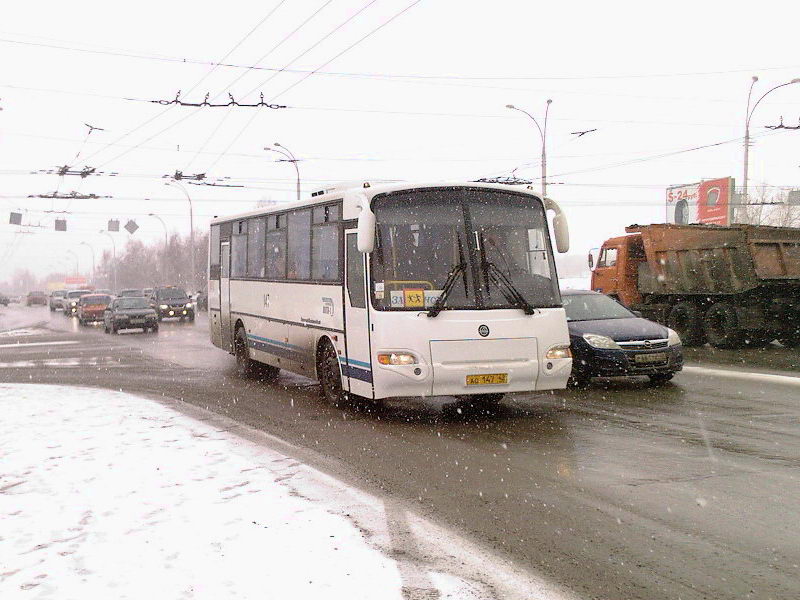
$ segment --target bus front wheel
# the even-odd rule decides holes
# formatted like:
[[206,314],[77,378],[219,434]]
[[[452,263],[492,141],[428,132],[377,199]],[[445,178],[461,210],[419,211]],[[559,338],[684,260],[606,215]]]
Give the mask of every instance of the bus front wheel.
[[325,342],[319,352],[317,360],[317,370],[320,383],[320,393],[327,402],[336,407],[340,407],[345,403],[347,394],[343,389],[338,357],[336,351],[330,342]]

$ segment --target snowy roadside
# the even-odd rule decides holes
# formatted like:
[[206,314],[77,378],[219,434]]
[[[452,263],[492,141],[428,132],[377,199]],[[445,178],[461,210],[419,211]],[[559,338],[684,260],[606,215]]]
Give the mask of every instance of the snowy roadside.
[[358,491],[276,450],[277,441],[218,415],[172,401],[162,402],[109,390],[60,386],[0,384],[0,598],[102,598],[347,598],[392,599],[479,598],[564,598],[568,595],[394,504]]

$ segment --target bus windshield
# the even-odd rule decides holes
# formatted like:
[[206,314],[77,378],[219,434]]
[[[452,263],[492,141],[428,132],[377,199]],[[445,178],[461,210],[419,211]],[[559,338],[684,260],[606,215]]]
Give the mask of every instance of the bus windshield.
[[[544,209],[541,204],[528,195],[497,190],[470,188],[433,188],[389,194],[375,199],[373,206],[377,223],[377,245],[372,257],[372,276],[371,289],[373,305],[381,310],[479,309],[520,307],[527,310],[561,305]],[[446,298],[436,303],[446,288]]]

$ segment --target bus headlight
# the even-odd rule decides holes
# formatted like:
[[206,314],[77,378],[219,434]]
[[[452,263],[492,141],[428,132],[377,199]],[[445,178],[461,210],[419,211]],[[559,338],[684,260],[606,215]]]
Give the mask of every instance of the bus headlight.
[[569,344],[562,344],[553,346],[547,351],[545,355],[545,359],[562,359],[571,358],[572,356]]
[[587,333],[582,336],[585,341],[592,347],[602,349],[611,349],[620,350],[620,347],[612,338],[597,334]]
[[418,363],[417,359],[413,354],[400,352],[394,352],[390,353],[379,353],[377,357],[380,364],[385,365],[410,365]]

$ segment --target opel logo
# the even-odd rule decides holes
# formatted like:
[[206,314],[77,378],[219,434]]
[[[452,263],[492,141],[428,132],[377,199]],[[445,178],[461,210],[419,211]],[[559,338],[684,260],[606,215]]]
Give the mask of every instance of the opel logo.
[[484,324],[480,326],[479,325],[478,332],[481,337],[486,337],[489,335],[490,331],[488,326]]
[[645,340],[643,344],[645,348],[651,348],[652,346],[652,342],[649,340]]

